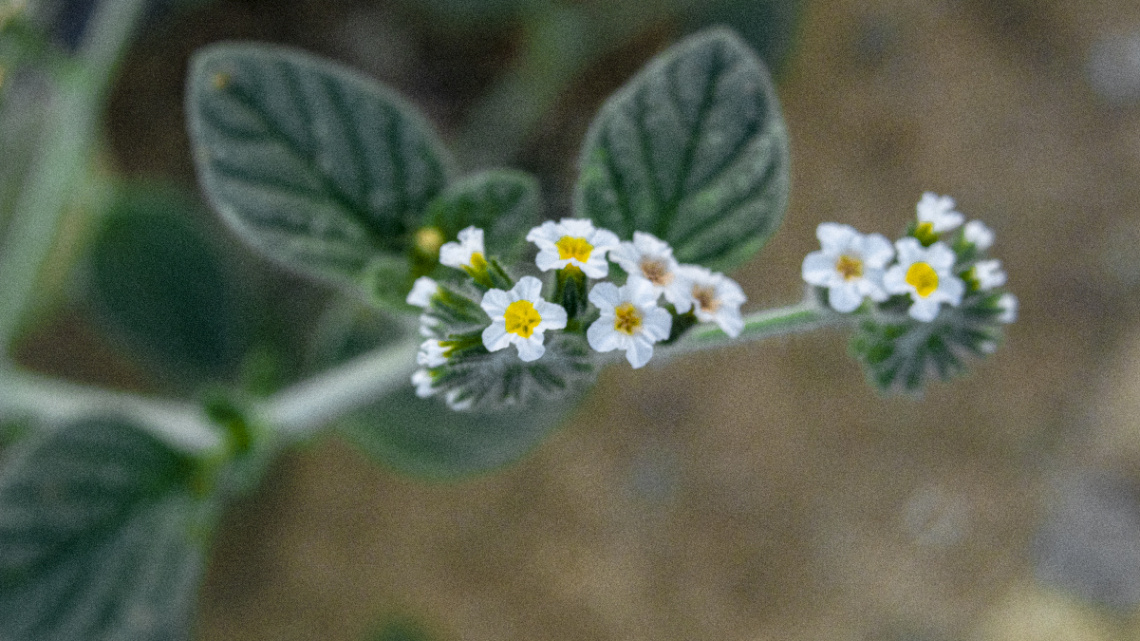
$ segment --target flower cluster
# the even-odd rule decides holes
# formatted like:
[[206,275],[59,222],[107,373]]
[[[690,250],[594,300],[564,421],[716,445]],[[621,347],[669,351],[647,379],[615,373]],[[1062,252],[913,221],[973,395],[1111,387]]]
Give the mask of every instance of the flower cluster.
[[928,364],[944,376],[959,369],[955,350],[986,354],[994,349],[1002,326],[1016,320],[1017,298],[1002,289],[1008,279],[999,261],[985,257],[994,240],[994,233],[980,221],[965,222],[965,216],[956,210],[954,199],[927,192],[917,204],[917,216],[905,235],[892,243],[880,234],[862,234],[846,224],[822,223],[816,230],[822,248],[807,255],[802,264],[802,278],[826,297],[827,305],[836,312],[857,315],[862,321],[862,334],[855,337],[854,348],[884,388],[900,382],[906,388],[918,388]]
[[[648,233],[635,232],[631,241],[623,241],[611,231],[595,227],[590,220],[566,218],[558,222],[549,221],[528,231],[525,239],[538,248],[533,265],[540,273],[553,273],[547,284],[534,274],[513,279],[485,249],[483,230],[470,226],[439,248],[439,264],[465,272],[469,278],[451,287],[424,276],[416,281],[406,302],[423,309],[419,328],[425,340],[416,359],[421,367],[412,377],[419,397],[441,394],[453,408],[466,409],[490,394],[507,403],[527,394],[525,390],[503,387],[525,379],[559,389],[574,372],[593,371],[589,354],[622,351],[633,368],[643,367],[652,357],[655,344],[674,339],[697,322],[714,322],[729,336],[736,336],[744,329],[739,309],[746,299],[740,287],[729,278],[700,266],[679,264],[669,244]],[[614,262],[627,276],[622,285],[607,280]],[[494,376],[508,383],[472,384],[481,371],[487,380]]]

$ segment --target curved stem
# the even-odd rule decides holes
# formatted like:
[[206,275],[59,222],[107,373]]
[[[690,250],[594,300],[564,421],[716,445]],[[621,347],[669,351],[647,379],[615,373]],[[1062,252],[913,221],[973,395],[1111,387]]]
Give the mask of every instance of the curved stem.
[[756,312],[744,317],[744,328],[738,337],[734,338],[729,336],[718,327],[710,324],[701,325],[694,328],[669,349],[668,354],[673,355],[718,348],[749,341],[753,341],[815,329],[828,326],[848,324],[852,322],[852,317],[835,313],[821,308],[813,302],[806,301],[798,304]]
[[290,387],[274,395],[258,407],[256,411],[259,419],[274,427],[287,440],[300,440],[309,436],[322,426],[350,412],[368,404],[408,383],[410,375],[416,366],[416,353],[421,339],[414,335],[392,346],[373,352]]
[[191,403],[156,399],[61,381],[53,378],[0,366],[0,420],[16,421],[32,417],[49,424],[65,423],[94,415],[116,417],[142,429],[177,449],[194,454],[205,454],[222,446],[222,435],[208,420],[197,405]]

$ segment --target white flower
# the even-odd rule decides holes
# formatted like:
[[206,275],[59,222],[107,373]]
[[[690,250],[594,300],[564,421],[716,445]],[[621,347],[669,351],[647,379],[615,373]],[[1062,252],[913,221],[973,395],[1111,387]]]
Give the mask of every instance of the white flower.
[[429,339],[422,343],[416,357],[417,363],[422,366],[429,368],[437,367],[444,364],[447,360],[446,349],[438,339]]
[[683,265],[678,271],[678,276],[684,280],[689,296],[689,304],[676,306],[679,313],[686,313],[691,307],[698,320],[706,322],[715,322],[728,336],[737,337],[744,327],[739,308],[747,299],[737,283],[719,273],[715,273],[701,266]]
[[439,286],[437,282],[430,278],[425,276],[417,279],[414,283],[411,291],[406,298],[406,302],[410,305],[425,308],[430,307],[431,299],[439,292]]
[[458,242],[448,242],[441,247],[439,257],[440,263],[446,266],[467,270],[484,271],[486,267],[483,230],[471,225],[458,233]]
[[963,231],[965,240],[973,244],[979,251],[983,251],[991,247],[994,241],[995,235],[985,224],[977,220],[972,220],[964,226]]
[[973,275],[977,282],[979,290],[984,291],[996,288],[1005,284],[1007,279],[1007,275],[1001,268],[1001,262],[998,260],[987,260],[977,262],[974,267],[974,271]]
[[632,279],[620,289],[611,282],[598,283],[590,292],[588,300],[600,310],[600,317],[586,330],[589,346],[600,353],[620,349],[625,350],[627,360],[633,368],[639,368],[646,364],[653,354],[653,343],[666,339],[670,334],[672,318],[668,311],[657,306],[656,302],[659,296],[650,282],[642,279]]
[[564,218],[559,222],[548,221],[528,232],[525,240],[536,243],[540,250],[536,258],[536,264],[543,271],[573,267],[580,269],[588,277],[597,279],[607,277],[608,271],[607,252],[618,247],[620,241],[614,233],[608,230],[595,228],[590,220],[582,219]]
[[955,201],[947,196],[940,196],[931,192],[925,192],[916,207],[920,233],[928,235],[932,232],[936,234],[951,230],[961,225],[964,220],[964,215],[954,210]]
[[428,337],[438,336],[439,330],[443,322],[436,317],[426,313],[419,316],[419,332],[421,336]]
[[965,291],[965,284],[952,273],[956,257],[953,251],[942,242],[937,242],[925,249],[917,239],[906,237],[895,242],[899,263],[889,268],[884,277],[884,285],[888,292],[894,294],[910,294],[914,302],[908,312],[911,317],[919,321],[930,322],[937,316],[940,304],[944,302],[952,306],[958,306]]
[[1004,324],[1008,324],[1012,323],[1016,320],[1018,313],[1018,300],[1013,294],[1005,293],[998,300],[996,304],[1001,311],[997,318],[998,321]]
[[668,301],[678,307],[691,308],[690,294],[683,279],[678,278],[679,265],[673,256],[672,249],[667,243],[648,233],[638,231],[633,234],[633,242],[622,242],[619,247],[609,253],[609,258],[620,265],[629,275],[628,283],[637,280],[650,284],[657,295],[663,294]]
[[433,379],[427,369],[419,369],[414,372],[411,377],[411,381],[415,387],[415,392],[418,398],[427,398],[433,395],[436,391],[433,386]]
[[563,329],[567,324],[567,314],[562,306],[545,301],[541,297],[542,282],[532,276],[523,276],[510,291],[490,289],[484,296],[480,305],[493,321],[482,333],[483,343],[489,351],[498,351],[513,343],[517,348],[520,359],[526,362],[534,361],[542,356],[545,350],[543,343],[545,329]]
[[853,311],[862,304],[864,297],[880,302],[886,300],[889,296],[883,287],[883,278],[886,266],[894,256],[894,248],[884,236],[878,234],[864,235],[847,225],[834,223],[822,223],[817,228],[816,234],[823,249],[806,255],[802,265],[802,277],[808,284],[828,288],[828,300],[831,307],[837,311],[845,313]]

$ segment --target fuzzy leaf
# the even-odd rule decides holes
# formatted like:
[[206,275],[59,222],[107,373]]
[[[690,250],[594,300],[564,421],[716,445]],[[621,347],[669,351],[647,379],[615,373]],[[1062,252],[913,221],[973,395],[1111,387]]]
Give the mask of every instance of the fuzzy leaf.
[[112,206],[92,244],[90,259],[90,297],[97,316],[114,335],[163,366],[163,370],[184,377],[217,379],[232,376],[251,341],[251,337],[238,286],[216,248],[193,222],[195,206],[174,192],[146,189],[129,191]]
[[454,411],[440,398],[419,399],[410,385],[342,424],[342,432],[365,452],[382,463],[411,476],[439,479],[458,479],[489,471],[518,460],[533,449],[564,420],[581,399],[581,392],[557,399],[540,399],[527,405],[487,411]]
[[187,490],[193,470],[189,461],[155,439],[125,424],[92,418],[42,433],[12,449],[0,476],[0,639],[7,641],[56,641],[129,639],[162,641],[187,637],[199,578],[203,568],[202,519],[206,505]]
[[484,229],[486,234],[485,243],[488,252],[511,263],[525,245],[525,234],[541,221],[541,202],[538,180],[524,172],[508,170],[491,170],[468,176],[450,185],[429,207],[429,222],[441,231],[447,240],[455,239],[459,231],[473,225]]
[[581,170],[577,190],[577,212],[629,240],[634,231],[649,231],[672,245],[679,261],[726,270],[750,258],[764,243],[781,222],[789,190],[787,133],[771,81],[761,61],[738,37],[726,30],[715,29],[693,36],[660,55],[602,106],[587,135],[580,162]]
[[191,68],[187,98],[188,121],[200,183],[213,205],[240,236],[271,258],[302,273],[339,284],[364,288],[382,282],[411,286],[404,255],[411,247],[411,235],[421,225],[428,203],[442,191],[451,173],[451,161],[431,128],[406,101],[385,88],[334,63],[284,48],[251,44],[226,44],[210,46],[197,54]]

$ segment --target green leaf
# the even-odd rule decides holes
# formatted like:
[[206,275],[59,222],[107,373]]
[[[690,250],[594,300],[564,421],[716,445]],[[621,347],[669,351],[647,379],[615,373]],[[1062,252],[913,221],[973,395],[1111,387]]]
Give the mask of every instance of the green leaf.
[[772,84],[762,63],[737,36],[726,30],[710,30],[691,37],[662,54],[604,104],[588,132],[582,154],[576,204],[578,215],[587,217],[627,239],[636,231],[650,232],[671,244],[678,260],[725,270],[744,262],[760,248],[781,222],[788,198],[788,139]]
[[150,436],[113,420],[89,419],[39,434],[11,450],[0,475],[0,639],[7,641],[166,640],[187,638],[198,584],[203,568],[204,518],[213,508],[188,491],[194,472],[190,461]]
[[341,431],[367,454],[398,471],[417,477],[451,480],[486,472],[518,460],[533,449],[566,418],[570,411],[577,406],[584,394],[578,393],[555,400],[545,399],[524,406],[488,411],[456,411],[449,409],[441,398],[419,399],[409,385],[341,424]]
[[214,206],[239,235],[267,256],[299,272],[346,287],[368,289],[379,283],[396,284],[405,294],[411,283],[406,258],[415,230],[421,227],[427,204],[443,190],[451,174],[451,162],[431,128],[409,104],[389,90],[334,63],[281,47],[249,44],[224,44],[208,47],[195,55],[190,73],[187,101],[189,127],[200,183]]
[[429,207],[429,222],[440,230],[446,239],[453,240],[462,229],[473,225],[485,231],[485,245],[488,253],[501,258],[508,264],[514,263],[526,245],[525,236],[530,229],[541,222],[541,201],[538,180],[525,172],[509,170],[491,170],[465,177],[449,186]]
[[161,365],[165,371],[183,378],[226,379],[234,374],[251,341],[250,328],[242,306],[241,294],[229,268],[224,264],[218,250],[192,221],[197,214],[195,205],[173,190],[129,189],[113,205],[91,247],[89,297],[97,317],[115,335],[124,339],[128,346]]

